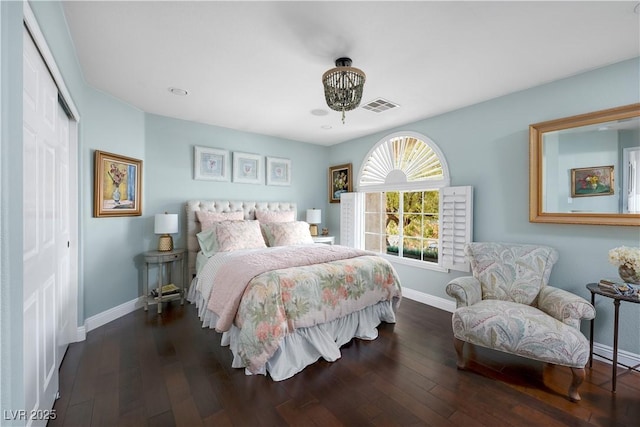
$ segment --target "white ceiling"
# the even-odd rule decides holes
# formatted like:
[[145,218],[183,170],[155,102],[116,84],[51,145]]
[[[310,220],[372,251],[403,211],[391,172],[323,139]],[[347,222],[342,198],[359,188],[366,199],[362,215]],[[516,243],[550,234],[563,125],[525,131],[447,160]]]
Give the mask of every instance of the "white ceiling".
[[[270,2],[166,1],[118,2],[70,1],[63,5],[84,77],[91,86],[110,94],[146,112],[316,144],[330,145],[415,121],[640,55],[640,15],[634,12],[638,1],[604,2],[458,2],[454,1],[370,2]],[[339,56],[351,56],[353,65],[367,74],[362,103],[383,97],[402,106],[380,114],[359,108],[346,114],[346,124],[341,124],[341,114],[326,107],[320,78]],[[189,94],[183,97],[170,94],[168,87],[185,88]],[[322,117],[311,112],[319,109],[328,113]]]

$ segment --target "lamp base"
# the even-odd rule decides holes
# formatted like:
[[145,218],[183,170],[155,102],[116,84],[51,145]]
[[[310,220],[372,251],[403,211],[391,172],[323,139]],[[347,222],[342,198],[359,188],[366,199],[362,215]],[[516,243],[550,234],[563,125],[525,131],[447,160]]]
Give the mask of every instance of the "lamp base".
[[173,250],[173,243],[172,236],[166,234],[160,236],[158,244],[158,251],[163,251],[161,252],[169,251]]
[[310,233],[312,237],[318,236],[318,226],[315,224],[310,224],[309,229],[310,227]]

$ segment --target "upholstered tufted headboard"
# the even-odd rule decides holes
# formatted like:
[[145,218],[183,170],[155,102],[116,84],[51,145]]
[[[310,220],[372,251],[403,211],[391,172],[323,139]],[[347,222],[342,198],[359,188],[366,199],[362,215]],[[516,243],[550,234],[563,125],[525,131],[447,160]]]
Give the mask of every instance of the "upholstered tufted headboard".
[[201,231],[200,223],[197,218],[195,212],[199,211],[212,212],[230,212],[243,211],[245,220],[255,220],[255,211],[294,211],[297,219],[297,208],[296,203],[288,202],[260,202],[240,201],[218,200],[191,200],[186,203],[187,227],[187,239],[188,261],[189,277],[191,277],[196,273],[195,268],[197,254],[200,249],[196,234]]

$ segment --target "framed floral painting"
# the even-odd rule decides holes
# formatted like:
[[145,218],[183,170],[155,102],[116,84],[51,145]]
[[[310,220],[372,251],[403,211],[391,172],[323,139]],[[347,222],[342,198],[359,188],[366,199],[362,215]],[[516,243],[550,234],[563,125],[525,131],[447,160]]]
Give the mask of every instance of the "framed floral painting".
[[267,162],[266,181],[267,185],[272,185],[287,186],[291,184],[291,160],[282,158],[267,157]]
[[263,184],[263,177],[264,177],[262,156],[254,154],[238,152],[233,152],[233,182],[240,183],[259,184]]
[[135,216],[140,216],[142,212],[141,182],[142,178],[142,161],[127,157],[96,150],[94,157],[94,217]]
[[194,146],[194,180],[230,181],[230,166],[229,151],[215,148],[199,146]]
[[328,177],[329,189],[329,203],[340,203],[340,195],[345,192],[352,192],[352,163],[345,164],[329,167]]
[[603,196],[614,194],[614,165],[609,166],[603,166],[571,169],[571,197]]

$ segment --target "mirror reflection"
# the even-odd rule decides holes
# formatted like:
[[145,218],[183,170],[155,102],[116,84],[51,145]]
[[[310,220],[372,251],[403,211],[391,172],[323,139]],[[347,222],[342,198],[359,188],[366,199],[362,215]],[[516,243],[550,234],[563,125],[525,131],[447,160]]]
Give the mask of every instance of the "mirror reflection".
[[529,218],[531,222],[570,224],[617,225],[640,226],[640,103],[533,124],[529,128],[529,175]]
[[546,132],[542,133],[542,212],[563,213],[617,213],[621,214],[640,213],[640,117],[632,117],[623,119]]

